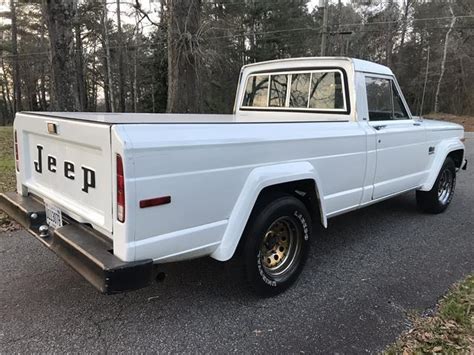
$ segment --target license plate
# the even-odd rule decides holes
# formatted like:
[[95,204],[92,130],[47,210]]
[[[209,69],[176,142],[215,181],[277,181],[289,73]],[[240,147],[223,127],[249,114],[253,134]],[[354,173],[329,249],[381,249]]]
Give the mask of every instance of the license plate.
[[47,201],[44,201],[45,207],[46,217],[46,221],[49,226],[55,229],[63,226],[62,213],[60,209],[56,206]]

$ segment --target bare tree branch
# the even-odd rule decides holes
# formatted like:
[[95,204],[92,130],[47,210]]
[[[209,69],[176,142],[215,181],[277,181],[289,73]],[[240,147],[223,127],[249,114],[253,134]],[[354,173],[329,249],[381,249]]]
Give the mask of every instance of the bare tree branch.
[[133,7],[139,12],[153,25],[159,27],[161,27],[160,23],[157,22],[152,20],[149,16],[149,14],[144,10],[142,8],[141,4],[139,0],[135,0],[135,4],[133,4]]

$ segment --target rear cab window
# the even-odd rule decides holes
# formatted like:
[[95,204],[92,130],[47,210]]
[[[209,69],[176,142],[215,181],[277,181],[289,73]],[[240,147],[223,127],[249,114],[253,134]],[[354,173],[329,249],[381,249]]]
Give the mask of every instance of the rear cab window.
[[258,107],[266,107],[268,98],[268,85],[269,75],[255,75],[248,78],[247,82],[243,105],[245,106]]
[[248,76],[245,87],[245,91],[241,105],[241,109],[246,110],[265,110],[308,111],[323,112],[348,113],[347,91],[345,73],[339,69],[315,69],[311,70],[252,74]]

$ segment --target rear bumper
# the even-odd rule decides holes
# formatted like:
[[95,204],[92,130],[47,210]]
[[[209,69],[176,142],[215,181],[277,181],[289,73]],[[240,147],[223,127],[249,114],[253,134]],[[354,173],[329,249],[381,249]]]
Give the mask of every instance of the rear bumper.
[[14,192],[0,194],[0,209],[4,211],[30,232],[33,236],[54,252],[102,293],[109,294],[139,289],[150,284],[154,277],[154,268],[152,259],[133,262],[123,262],[112,254],[113,243],[108,238],[89,227],[79,223],[71,223],[52,231],[50,227],[47,237],[40,236],[39,226],[46,225],[46,219],[44,205],[34,197],[30,196],[24,197]]

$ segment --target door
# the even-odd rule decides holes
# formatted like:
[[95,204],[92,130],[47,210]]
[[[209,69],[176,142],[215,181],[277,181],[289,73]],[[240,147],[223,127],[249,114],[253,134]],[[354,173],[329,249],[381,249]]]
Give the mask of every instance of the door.
[[376,136],[376,166],[373,187],[373,194],[372,199],[376,199],[420,186],[425,177],[428,158],[428,151],[424,126],[421,121],[413,120],[396,84],[392,77],[367,74],[365,77],[369,122]]

